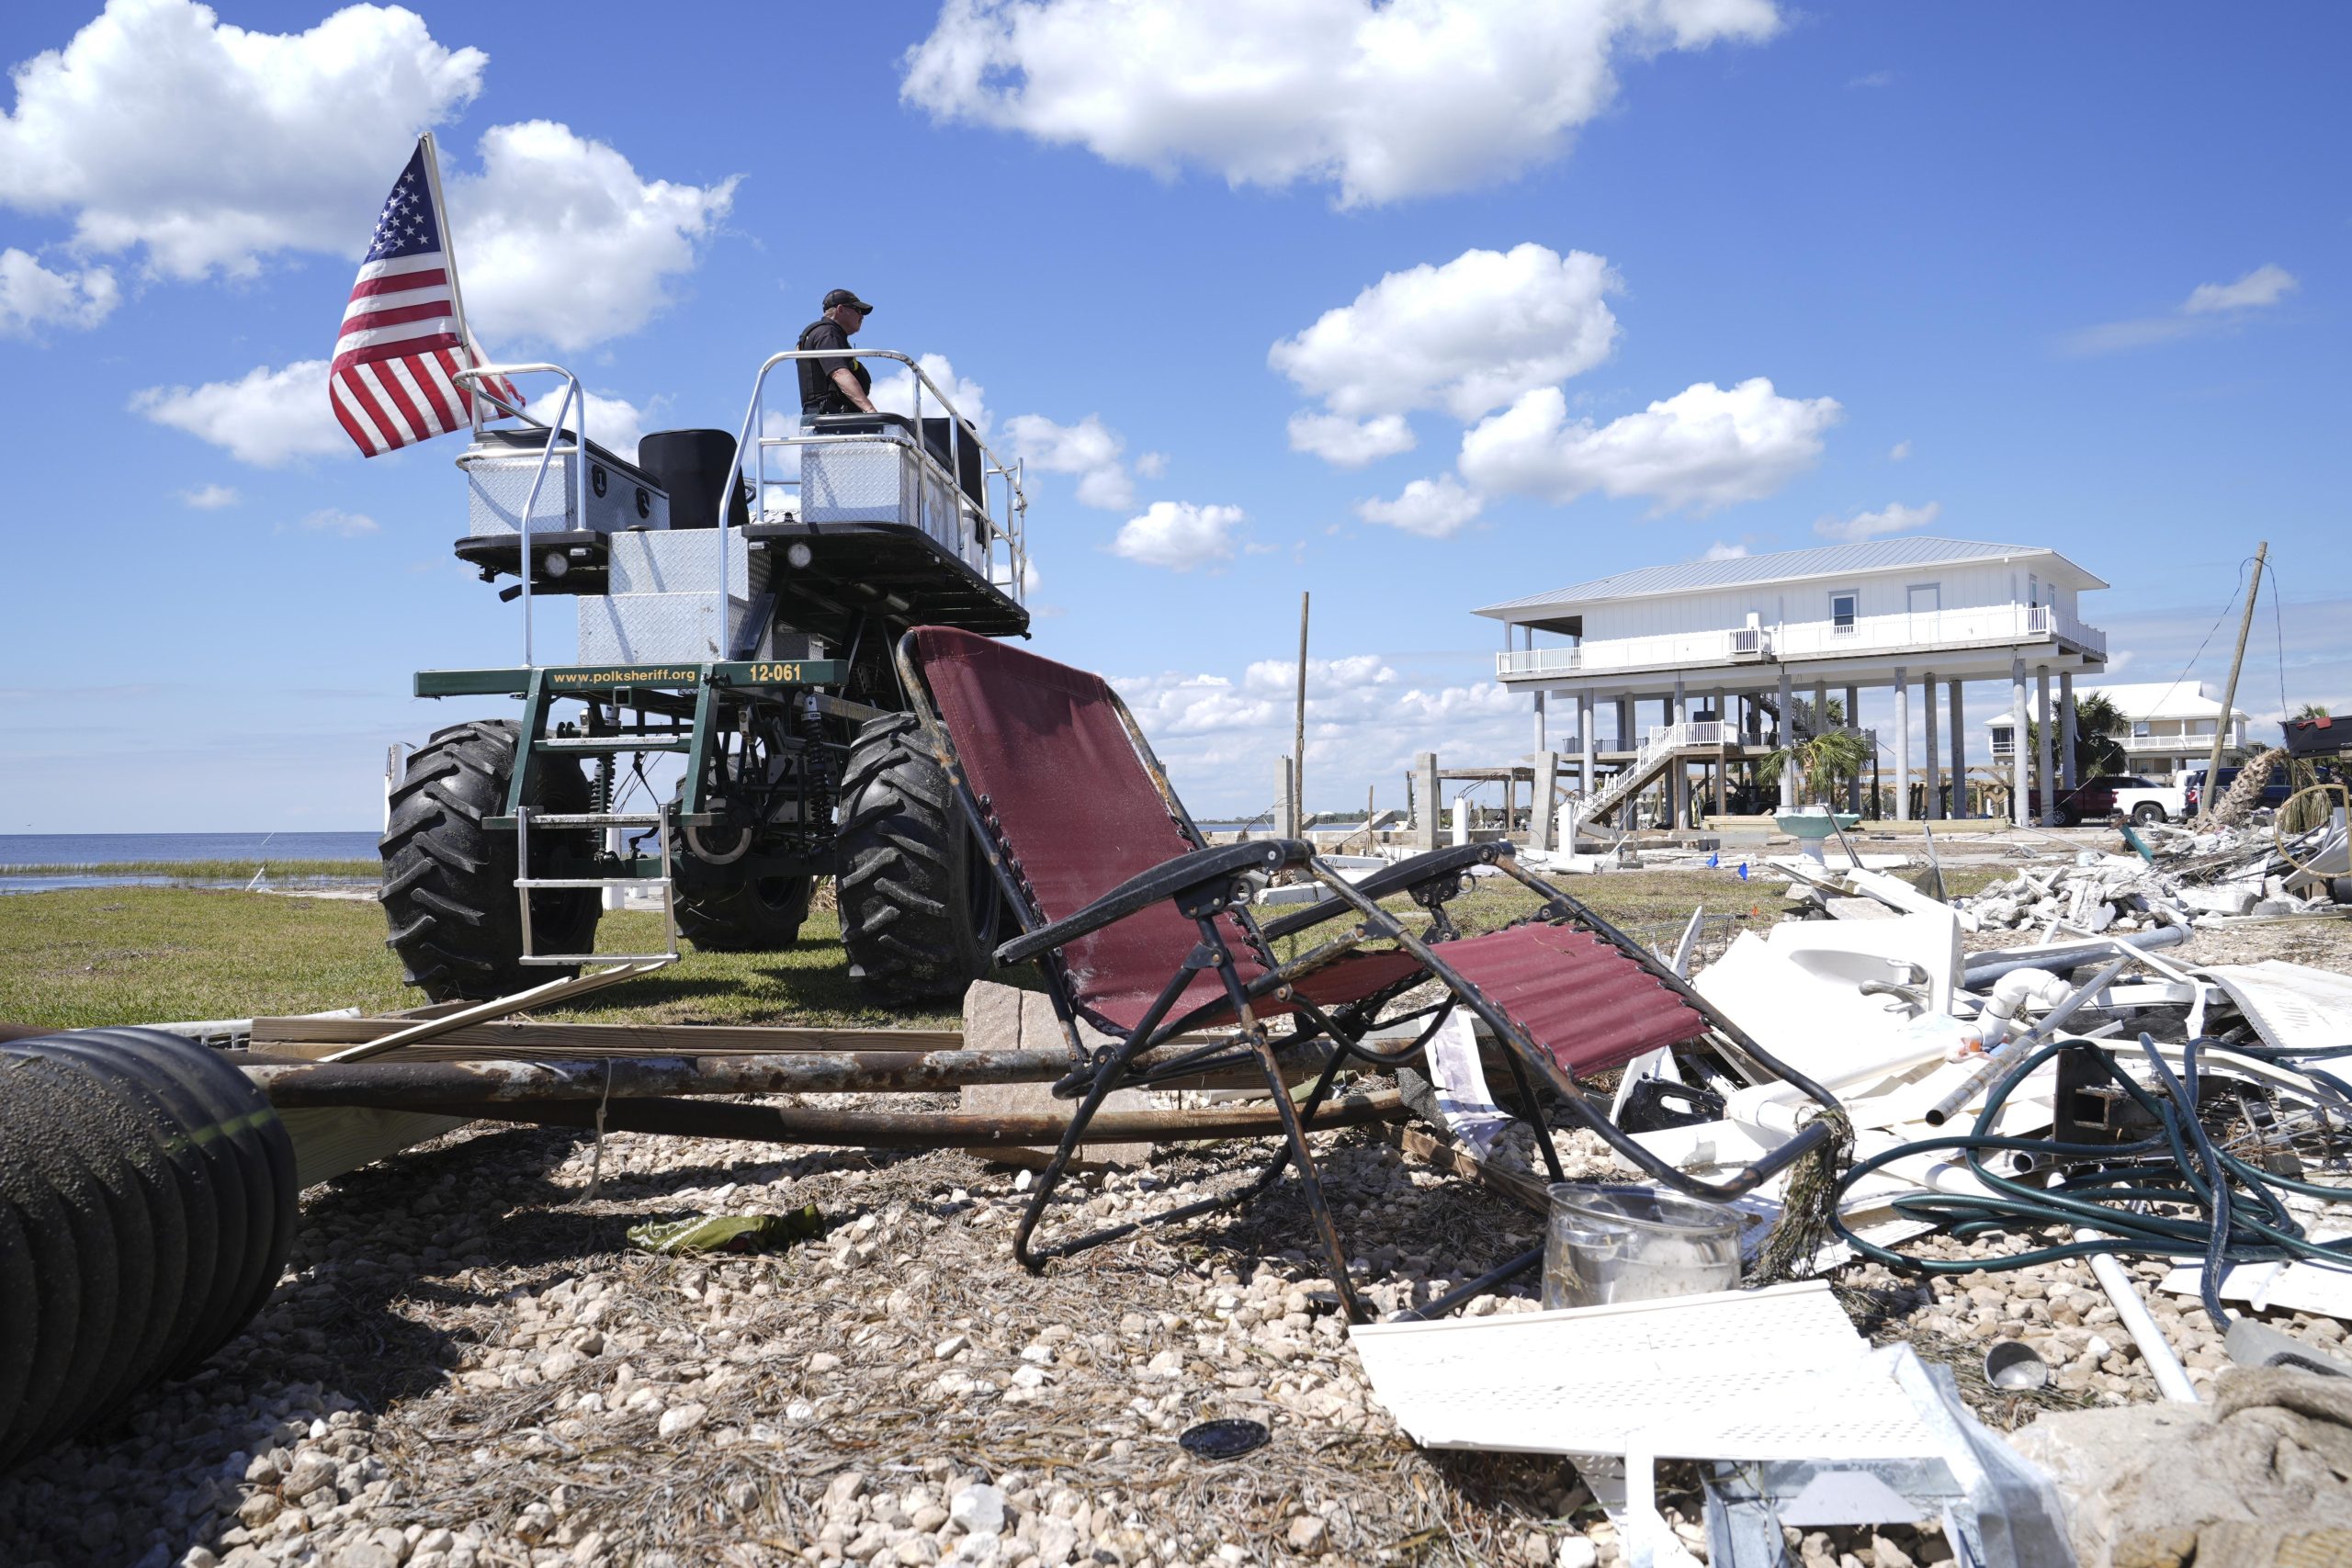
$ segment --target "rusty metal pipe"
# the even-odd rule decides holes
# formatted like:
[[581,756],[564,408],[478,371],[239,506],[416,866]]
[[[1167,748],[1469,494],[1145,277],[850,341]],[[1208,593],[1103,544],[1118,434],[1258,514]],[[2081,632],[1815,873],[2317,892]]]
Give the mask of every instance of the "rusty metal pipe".
[[614,1057],[575,1060],[516,1059],[419,1062],[387,1059],[345,1064],[292,1063],[238,1053],[227,1054],[278,1108],[350,1105],[409,1110],[447,1103],[530,1103],[739,1094],[942,1091],[971,1084],[1052,1082],[1069,1071],[1070,1053],[1057,1046],[1040,1050],[839,1053],[743,1055]]
[[[603,1106],[606,1130],[796,1145],[884,1148],[1023,1147],[1057,1145],[1068,1126],[1067,1118],[1049,1115],[874,1112],[828,1107],[790,1107],[618,1098]],[[1088,1143],[1182,1141],[1279,1135],[1285,1131],[1279,1108],[1272,1106],[1100,1113],[1087,1124]],[[584,1128],[595,1125],[597,1103],[571,1100],[529,1104],[503,1101],[449,1102],[416,1108],[461,1118]],[[1309,1133],[1405,1117],[1407,1111],[1394,1090],[1328,1100],[1306,1125]]]

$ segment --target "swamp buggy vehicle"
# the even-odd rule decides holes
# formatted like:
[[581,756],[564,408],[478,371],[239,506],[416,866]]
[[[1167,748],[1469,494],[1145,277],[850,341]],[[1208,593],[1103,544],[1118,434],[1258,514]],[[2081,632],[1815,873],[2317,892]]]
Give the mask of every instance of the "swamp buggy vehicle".
[[[438,730],[390,773],[381,899],[406,978],[435,1001],[492,998],[579,972],[582,963],[676,957],[680,937],[703,949],[771,951],[794,942],[819,878],[834,876],[852,976],[875,1000],[895,1006],[960,995],[1010,928],[998,887],[915,725],[891,653],[911,625],[948,626],[989,637],[1027,635],[1022,481],[909,355],[861,351],[905,366],[913,385],[913,412],[805,417],[765,401],[772,372],[809,355],[787,350],[761,365],[741,432],[677,429],[646,435],[633,464],[587,440],[580,381],[555,365],[477,369],[473,440],[457,462],[468,478],[469,530],[455,553],[523,607],[523,660],[514,667],[419,671],[416,696],[520,698],[519,716],[472,719]],[[607,888],[657,893],[665,916],[666,952],[628,955],[592,951]],[[572,661],[542,663],[534,639],[533,602],[555,595],[573,602],[578,640]],[[487,391],[492,377],[561,377],[557,415],[543,423]]]

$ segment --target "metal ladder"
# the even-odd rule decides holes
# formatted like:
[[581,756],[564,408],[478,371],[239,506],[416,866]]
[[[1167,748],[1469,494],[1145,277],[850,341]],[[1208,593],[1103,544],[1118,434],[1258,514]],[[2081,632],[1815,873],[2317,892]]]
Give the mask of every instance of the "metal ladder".
[[[514,883],[520,910],[522,946],[520,964],[552,966],[594,963],[623,964],[675,963],[681,956],[676,914],[668,803],[663,803],[657,811],[641,813],[534,814],[527,807],[517,806],[514,811],[518,875]],[[530,897],[536,889],[661,888],[667,948],[662,953],[545,954],[535,953]],[[661,876],[572,877],[548,878],[529,876],[528,832],[534,820],[544,829],[650,827],[658,829],[662,867]]]

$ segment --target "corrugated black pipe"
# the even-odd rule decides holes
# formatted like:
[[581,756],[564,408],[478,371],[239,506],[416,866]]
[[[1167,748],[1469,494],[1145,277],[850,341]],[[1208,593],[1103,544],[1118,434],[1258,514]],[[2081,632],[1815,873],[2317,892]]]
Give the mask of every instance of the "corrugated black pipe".
[[117,1414],[154,1383],[192,1371],[256,1315],[283,1269],[298,1215],[292,1146],[266,1098],[208,1048],[162,1031],[120,1027],[0,1042],[0,1472]]

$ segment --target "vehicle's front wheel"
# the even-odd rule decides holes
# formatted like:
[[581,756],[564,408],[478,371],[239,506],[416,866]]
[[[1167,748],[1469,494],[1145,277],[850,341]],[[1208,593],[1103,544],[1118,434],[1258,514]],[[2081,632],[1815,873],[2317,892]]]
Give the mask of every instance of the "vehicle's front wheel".
[[[379,843],[385,872],[379,897],[390,927],[388,943],[402,960],[405,979],[435,1001],[494,998],[578,972],[576,966],[524,965],[515,834],[482,827],[485,818],[504,814],[520,726],[510,720],[481,720],[441,729],[412,755],[391,798],[389,828]],[[602,905],[594,888],[552,888],[530,894],[533,945],[543,953],[584,953],[590,950]],[[588,786],[576,761],[548,757],[537,767],[525,805],[535,813],[575,815],[588,811]],[[530,835],[533,867],[542,873],[561,851],[585,857],[594,847],[589,829],[545,829]]]
[[896,715],[868,722],[857,735],[846,769],[840,820],[837,882],[842,938],[852,979],[885,1006],[912,1006],[960,997],[970,983],[991,973],[993,951],[1006,929],[1002,900],[987,861],[954,797],[946,774],[926,747],[914,716]]
[[2161,804],[2149,800],[2135,807],[2132,814],[2133,822],[2143,826],[2161,824],[2168,820],[2167,814]]

